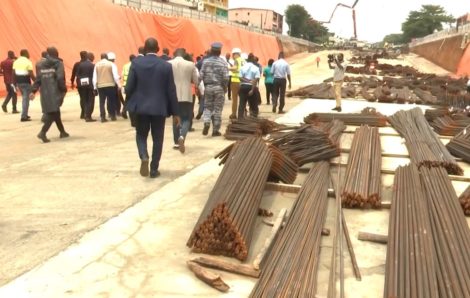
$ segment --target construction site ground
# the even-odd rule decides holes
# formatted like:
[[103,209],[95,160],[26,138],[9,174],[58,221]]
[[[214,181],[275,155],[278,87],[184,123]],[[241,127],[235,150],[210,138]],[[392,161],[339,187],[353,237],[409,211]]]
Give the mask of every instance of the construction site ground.
[[[52,143],[42,144],[36,137],[41,125],[39,100],[32,102],[30,109],[33,122],[20,123],[18,115],[0,115],[0,137],[2,145],[2,158],[0,162],[0,240],[0,297],[190,297],[248,297],[257,279],[222,272],[218,272],[231,288],[227,294],[222,294],[201,282],[186,268],[186,261],[195,256],[185,245],[221,169],[213,156],[232,142],[222,138],[202,137],[202,121],[194,120],[195,132],[190,133],[186,142],[187,150],[184,155],[173,149],[171,121],[167,121],[164,146],[160,169],[162,174],[158,179],[140,178],[138,171],[140,165],[135,144],[135,133],[128,121],[86,123],[79,119],[79,102],[77,92],[70,91],[62,110],[64,125],[72,137],[60,140],[56,128],[52,127],[48,135]],[[363,278],[358,282],[354,277],[348,253],[345,248],[346,297],[381,297],[383,291],[386,245],[358,241],[357,235],[360,230],[387,235],[389,210],[357,210],[343,209]],[[319,83],[333,74],[326,63],[328,52],[298,54],[289,59],[292,67],[293,89],[313,83]],[[263,99],[260,116],[288,124],[299,124],[307,114],[314,112],[328,112],[334,105],[334,101],[328,100],[290,98],[286,100],[288,113],[279,118],[264,101],[264,85],[261,83]],[[326,297],[334,230],[335,200],[330,199],[326,227],[331,230],[331,235],[322,237],[321,268],[318,279],[318,297]],[[383,114],[390,115],[401,109],[410,109],[416,105],[381,104],[357,100],[345,100],[342,107],[344,112],[358,112],[367,106],[374,107]],[[281,208],[290,208],[296,194],[266,191],[261,206],[277,215]],[[395,62],[411,65],[424,72],[442,74],[447,72],[417,56],[411,54]],[[256,256],[271,229],[259,218],[248,262]],[[406,149],[400,137],[382,136],[382,152],[406,154]],[[382,168],[391,170],[410,161],[406,158],[384,158]],[[383,175],[384,194],[383,201],[390,201],[393,175]],[[340,147],[349,148],[353,134],[343,134]],[[228,121],[231,102],[226,100],[223,115],[224,129]],[[458,196],[469,183],[453,181]],[[303,170],[294,184],[300,185],[307,174]],[[465,169],[465,177],[470,177],[470,168],[467,164],[459,163]],[[335,162],[347,163],[347,154],[343,154]],[[321,59],[320,68],[316,67],[315,59],[319,55]],[[380,128],[384,132],[394,132],[391,127]],[[336,167],[331,167],[332,178],[336,177]]]

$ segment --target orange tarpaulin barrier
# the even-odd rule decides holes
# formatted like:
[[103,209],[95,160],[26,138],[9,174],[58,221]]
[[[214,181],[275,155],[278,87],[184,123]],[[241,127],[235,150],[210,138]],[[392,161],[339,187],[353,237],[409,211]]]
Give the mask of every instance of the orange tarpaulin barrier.
[[466,76],[470,77],[470,46],[467,46],[467,47],[460,61],[457,71],[457,75],[462,76]]
[[[222,53],[231,52],[232,47],[239,47],[244,52],[248,53],[252,52],[260,58],[260,62],[264,65],[269,58],[276,58],[280,49],[276,37],[251,32],[227,25],[196,20],[155,15],[116,5],[106,0],[82,0],[78,1],[60,0],[2,0],[0,12],[0,60],[6,59],[7,50],[13,50],[18,57],[20,49],[28,48],[33,62],[38,61],[41,53],[49,46],[54,46],[58,48],[60,56],[64,61],[68,80],[74,63],[79,60],[79,51],[84,50],[95,53],[95,62],[99,60],[101,53],[112,51],[116,53],[117,57],[116,63],[119,69],[127,62],[130,54],[137,52],[137,48],[142,45],[145,39],[151,36],[157,38],[161,49],[165,47],[169,48],[171,54],[176,48],[183,47],[195,56],[203,54],[213,41],[219,41],[223,43]],[[3,80],[0,86],[0,90],[4,91]]]

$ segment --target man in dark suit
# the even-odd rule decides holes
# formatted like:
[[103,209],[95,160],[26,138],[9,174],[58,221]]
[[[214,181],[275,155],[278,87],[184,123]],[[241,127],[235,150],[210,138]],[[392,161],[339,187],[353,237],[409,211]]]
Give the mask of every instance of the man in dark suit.
[[136,139],[139,156],[141,160],[140,174],[145,177],[149,175],[149,157],[147,147],[147,140],[150,129],[153,141],[152,160],[150,164],[150,178],[156,178],[161,174],[158,170],[162,151],[165,123],[166,117],[173,116],[173,122],[176,126],[180,126],[180,120],[178,116],[178,103],[172,68],[170,64],[157,56],[159,49],[157,40],[153,38],[148,38],[145,42],[145,48],[146,56],[134,60],[130,68],[129,74],[125,90],[129,98],[128,109],[131,112],[136,113]]

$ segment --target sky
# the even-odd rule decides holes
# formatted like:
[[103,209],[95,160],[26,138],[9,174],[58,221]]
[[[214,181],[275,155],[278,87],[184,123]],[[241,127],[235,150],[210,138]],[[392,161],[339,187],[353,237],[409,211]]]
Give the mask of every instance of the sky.
[[[356,6],[356,19],[358,39],[372,42],[381,41],[385,35],[401,32],[401,25],[406,19],[410,11],[415,10],[419,10],[423,4],[441,5],[449,14],[455,17],[459,17],[470,12],[470,0],[374,0],[359,0]],[[283,15],[287,6],[291,4],[298,4],[304,6],[311,16],[318,21],[328,21],[337,3],[342,3],[346,5],[352,5],[355,0],[299,0],[295,1],[267,0],[229,0],[229,8],[249,7],[250,8],[269,8]],[[352,10],[340,7],[337,10],[330,24],[325,24],[328,28],[330,32],[334,32],[337,36],[348,38],[353,36]],[[287,25],[284,23],[284,32],[287,32]]]

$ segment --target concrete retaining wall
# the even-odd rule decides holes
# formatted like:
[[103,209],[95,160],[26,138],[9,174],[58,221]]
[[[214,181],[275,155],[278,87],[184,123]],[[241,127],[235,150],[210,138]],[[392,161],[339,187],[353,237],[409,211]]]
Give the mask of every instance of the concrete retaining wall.
[[427,43],[416,46],[411,48],[411,51],[425,58],[438,65],[451,72],[456,73],[460,62],[462,58],[464,53],[464,49],[461,49],[462,39],[463,41],[463,35],[456,35]]

